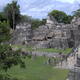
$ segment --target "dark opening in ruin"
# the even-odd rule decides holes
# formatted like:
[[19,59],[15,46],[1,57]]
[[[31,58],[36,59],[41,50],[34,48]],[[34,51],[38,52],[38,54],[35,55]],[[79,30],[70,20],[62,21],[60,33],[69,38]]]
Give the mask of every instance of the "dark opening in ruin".
[[80,30],[80,25],[78,25],[78,30]]
[[48,39],[52,39],[52,37],[47,37]]
[[73,30],[70,30],[71,34],[71,38],[74,39],[74,34]]
[[24,42],[23,40],[22,45],[25,45],[25,41]]
[[73,48],[75,44],[73,40],[72,40],[68,42],[69,48]]

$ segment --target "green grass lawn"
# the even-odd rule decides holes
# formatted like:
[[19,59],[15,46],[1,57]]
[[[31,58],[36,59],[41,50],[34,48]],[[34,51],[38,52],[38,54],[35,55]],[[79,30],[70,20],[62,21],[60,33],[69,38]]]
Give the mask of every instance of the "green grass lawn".
[[33,51],[46,52],[50,52],[55,53],[53,52],[58,53],[62,52],[63,54],[67,54],[71,52],[72,50],[72,48],[68,48],[64,50],[60,49],[48,48],[40,48],[36,49],[36,50],[31,47],[24,46],[20,45],[14,45],[11,47],[18,49],[23,49],[25,51]]
[[19,79],[20,80],[65,80],[65,79],[67,76],[69,71],[67,70],[63,70],[54,68],[54,67],[44,63],[47,61],[47,58],[41,57],[36,57],[35,59],[31,59],[27,58],[24,60],[26,65],[26,66],[25,70],[24,68],[20,68],[19,66],[12,67],[10,70],[9,69],[7,73],[11,75],[13,77],[15,77]]

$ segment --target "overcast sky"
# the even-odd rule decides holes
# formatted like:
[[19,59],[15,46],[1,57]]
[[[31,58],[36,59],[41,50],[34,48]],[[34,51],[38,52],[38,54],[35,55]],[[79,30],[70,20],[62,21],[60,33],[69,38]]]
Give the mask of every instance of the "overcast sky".
[[[68,2],[72,3],[76,0],[58,0],[56,1]],[[77,1],[78,1],[79,0],[77,0]]]
[[[67,13],[67,14],[71,14],[71,12],[77,9],[78,7],[79,9],[78,3],[79,5],[79,0],[17,0],[19,5],[20,5],[21,13],[27,15],[31,16],[35,18],[45,18],[49,12],[55,9],[63,11]],[[8,3],[12,1],[13,0],[0,0],[0,10],[2,10],[4,6]]]

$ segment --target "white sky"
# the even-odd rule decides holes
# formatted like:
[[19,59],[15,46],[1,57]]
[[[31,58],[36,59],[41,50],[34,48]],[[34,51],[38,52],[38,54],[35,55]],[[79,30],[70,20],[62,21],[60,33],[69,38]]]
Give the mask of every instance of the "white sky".
[[78,0],[55,0],[57,1],[66,2],[73,3],[75,1],[80,1]]

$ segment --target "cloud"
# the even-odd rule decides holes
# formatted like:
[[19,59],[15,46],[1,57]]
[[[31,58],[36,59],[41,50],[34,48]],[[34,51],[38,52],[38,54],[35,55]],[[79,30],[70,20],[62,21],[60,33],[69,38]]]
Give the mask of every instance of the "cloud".
[[73,2],[77,0],[75,0],[56,0],[59,1],[64,2],[75,3]]
[[[55,9],[63,11],[69,14],[72,14],[70,13],[78,8],[78,1],[76,5],[75,3],[74,5],[74,1],[76,3],[75,0],[46,0],[48,1],[42,0],[34,0],[31,2],[26,3],[27,1],[24,0],[25,3],[23,4],[25,6],[22,6],[21,12],[25,14],[27,14],[35,18],[42,18],[46,17],[49,12]],[[22,3],[19,4],[22,5]],[[30,1],[32,0],[27,0]]]
[[38,8],[40,7],[36,8],[37,7],[33,8],[29,9],[29,11],[31,11],[36,12],[34,11],[39,12],[44,12],[48,11],[52,9],[53,5],[47,5],[49,6],[45,6],[42,8]]
[[[20,10],[22,14],[25,14],[31,16],[35,18],[42,18],[46,17],[49,12],[55,9],[63,11],[69,14],[72,14],[70,13],[78,8],[78,0],[77,1],[73,0],[18,0],[18,4],[20,5]],[[0,0],[0,10],[8,3],[12,1],[13,0]]]

